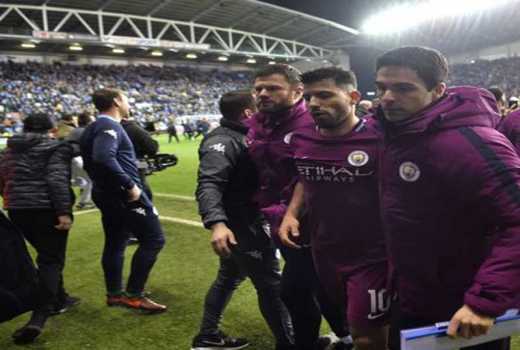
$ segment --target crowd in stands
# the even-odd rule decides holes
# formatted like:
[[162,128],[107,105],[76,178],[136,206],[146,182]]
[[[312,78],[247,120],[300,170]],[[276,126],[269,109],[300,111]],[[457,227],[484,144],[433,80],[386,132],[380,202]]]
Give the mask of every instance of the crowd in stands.
[[[250,76],[245,72],[226,72],[218,70],[205,71],[189,67],[155,66],[139,65],[119,66],[71,65],[58,63],[52,64],[2,62],[0,66],[0,105],[4,113],[20,113],[25,116],[37,112],[44,112],[60,119],[62,115],[69,114],[77,115],[91,107],[91,95],[94,90],[104,87],[116,86],[127,92],[133,107],[134,118],[144,125],[148,122],[162,122],[167,124],[170,116],[218,114],[218,98],[227,91],[248,87]],[[17,128],[13,126],[13,132]]]
[[477,60],[472,63],[462,64],[455,64],[450,67],[450,77],[449,85],[469,85],[487,88],[492,87],[498,87],[505,93],[507,98],[520,95],[520,57],[513,57],[494,60]]
[[[21,130],[23,117],[37,112],[41,112],[52,115],[58,120],[67,115],[78,115],[85,111],[95,115],[90,96],[95,89],[106,87],[117,86],[128,93],[134,118],[143,126],[150,130],[147,126],[159,123],[164,131],[172,122],[172,116],[201,115],[211,115],[218,114],[218,100],[225,92],[240,89],[247,88],[251,77],[248,72],[233,72],[217,70],[205,71],[196,68],[186,67],[135,65],[123,66],[73,65],[57,63],[47,64],[33,62],[19,63],[9,62],[0,62],[0,120],[2,124],[0,133],[12,134]],[[465,64],[455,64],[451,66],[449,85],[472,85],[486,88],[497,87],[505,93],[505,99],[517,98],[520,94],[520,56],[489,61],[479,60]],[[186,119],[179,119],[177,124],[184,133],[184,125],[191,122]]]

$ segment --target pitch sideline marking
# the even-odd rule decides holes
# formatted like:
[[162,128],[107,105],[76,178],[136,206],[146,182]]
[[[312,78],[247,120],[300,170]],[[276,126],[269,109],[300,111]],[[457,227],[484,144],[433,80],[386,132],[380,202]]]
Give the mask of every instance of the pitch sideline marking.
[[180,195],[173,194],[159,193],[153,193],[154,196],[168,198],[180,199],[182,200],[195,201],[195,197]]
[[[197,221],[184,219],[180,218],[165,216],[159,216],[160,220],[177,223],[193,226],[198,227],[203,227],[202,223]],[[91,210],[87,210],[76,212],[75,211],[74,216],[77,216],[85,214],[89,214],[94,212],[98,212],[98,209],[89,209]]]

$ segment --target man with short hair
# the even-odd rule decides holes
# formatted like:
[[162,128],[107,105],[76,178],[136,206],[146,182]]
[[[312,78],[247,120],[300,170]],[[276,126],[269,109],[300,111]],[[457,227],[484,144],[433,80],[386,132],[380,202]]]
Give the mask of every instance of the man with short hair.
[[[400,329],[418,327],[449,319],[448,336],[470,338],[484,334],[492,327],[494,318],[515,306],[520,290],[520,160],[510,142],[494,128],[498,119],[495,101],[487,90],[469,87],[447,88],[448,65],[445,57],[436,50],[422,47],[402,47],[387,52],[377,59],[376,84],[377,92],[381,102],[377,115],[385,131],[384,146],[381,157],[381,202],[383,222],[388,241],[390,263],[395,269],[395,282],[399,297]],[[472,347],[472,349],[507,349],[507,340]]]
[[240,349],[250,344],[244,339],[237,339],[226,336],[219,328],[219,323],[225,308],[236,288],[246,277],[250,278],[257,292],[260,309],[276,340],[276,350],[292,350],[292,330],[289,316],[280,296],[281,272],[273,244],[265,230],[266,223],[258,207],[252,199],[258,185],[256,170],[247,153],[246,134],[248,129],[243,123],[256,111],[255,102],[250,91],[233,91],[223,95],[220,101],[220,109],[222,114],[221,125],[205,137],[200,146],[199,151],[200,162],[196,194],[200,212],[204,226],[212,232],[211,243],[216,254],[220,256],[220,267],[216,278],[206,296],[203,317],[199,334],[193,339],[192,350],[213,349]]
[[64,312],[70,307],[79,303],[79,298],[70,297],[65,291],[63,283],[63,271],[65,263],[68,234],[72,224],[72,206],[74,198],[70,185],[70,163],[75,151],[70,144],[55,140],[53,135],[56,130],[54,120],[46,114],[32,114],[25,119],[23,133],[12,136],[8,141],[7,148],[0,154],[0,189],[4,206],[11,220],[20,230],[26,239],[35,249],[37,253],[36,261],[39,273],[38,304],[27,324],[13,334],[14,342],[19,343],[30,343],[42,332],[47,319],[51,315]]
[[[119,123],[129,112],[128,98],[122,91],[115,89],[102,89],[94,92],[92,98],[94,104],[100,113],[96,121],[88,126],[81,137],[81,151],[84,162],[85,169],[94,183],[92,194],[94,202],[101,211],[105,240],[102,261],[107,291],[107,306],[124,306],[152,313],[164,312],[167,307],[151,300],[144,295],[144,289],[148,276],[165,241],[157,211],[144,191],[138,172],[134,148],[127,134]],[[140,243],[132,259],[131,270],[125,291],[122,281],[123,260],[129,232],[133,232]]]
[[295,188],[292,199],[280,229],[280,238],[285,245],[295,248],[301,247],[293,241],[299,236],[299,216],[305,211],[308,225],[313,228],[311,232],[311,247],[318,276],[329,296],[344,312],[356,350],[383,350],[387,348],[388,319],[391,299],[386,287],[387,267],[384,237],[379,216],[378,181],[378,144],[382,136],[374,119],[361,119],[356,116],[355,107],[360,97],[354,73],[333,67],[306,72],[302,75],[305,91],[305,96],[316,126],[300,129],[291,136],[290,144],[294,150],[295,163],[299,173],[299,181]]
[[[276,64],[263,67],[254,76],[254,93],[259,111],[251,119],[248,137],[249,153],[258,170],[260,186],[255,198],[270,226],[270,232],[275,242],[279,243],[278,230],[290,200],[298,176],[293,159],[294,151],[290,145],[291,134],[300,129],[315,125],[303,99],[303,86],[299,71],[287,64]],[[282,247],[282,254],[286,262],[282,277],[282,297],[290,313],[295,334],[295,343],[298,349],[315,349],[323,346],[318,343],[322,312],[336,334],[341,337],[345,335],[341,313],[327,302],[319,287],[308,243],[308,234],[300,236],[300,243],[306,247],[302,249]],[[316,297],[320,297],[320,306],[317,302]]]

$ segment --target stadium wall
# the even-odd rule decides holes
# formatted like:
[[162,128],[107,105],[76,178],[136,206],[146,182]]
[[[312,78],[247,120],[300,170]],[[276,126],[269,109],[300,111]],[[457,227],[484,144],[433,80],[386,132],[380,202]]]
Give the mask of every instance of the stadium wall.
[[449,57],[450,64],[465,63],[470,63],[475,60],[493,60],[501,58],[507,58],[511,57],[520,56],[520,41],[516,41],[508,44],[490,47],[482,49],[470,51],[462,54],[453,55]]
[[0,52],[0,61],[5,61],[10,60],[14,62],[21,63],[30,61],[51,64],[57,62],[65,63],[75,65],[141,65],[139,64],[162,66],[191,66],[201,70],[206,70],[223,69],[227,71],[241,71],[250,70],[251,66],[239,65],[226,65],[218,64],[170,60],[166,61],[162,60],[154,59],[123,57],[119,58],[103,56],[93,56],[73,54],[36,53],[19,52]]

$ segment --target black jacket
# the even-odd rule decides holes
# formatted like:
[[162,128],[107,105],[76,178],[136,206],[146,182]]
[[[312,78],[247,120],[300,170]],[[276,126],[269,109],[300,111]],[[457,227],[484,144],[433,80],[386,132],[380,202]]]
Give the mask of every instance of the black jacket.
[[74,199],[73,193],[70,187],[71,165],[71,160],[75,154],[72,145],[67,142],[63,142],[52,139],[48,135],[33,133],[26,133],[13,136],[8,140],[7,147],[0,155],[0,188],[4,201],[4,209],[53,209],[57,215],[72,214],[72,207]]
[[152,138],[148,132],[140,126],[135,121],[131,120],[122,120],[121,123],[122,126],[128,135],[134,147],[136,156],[139,160],[147,156],[153,156],[158,152],[159,146],[158,142]]
[[198,174],[198,185],[196,191],[196,196],[199,206],[199,210],[204,226],[209,229],[212,224],[219,222],[225,222],[230,229],[234,232],[237,238],[253,235],[259,235],[267,237],[264,232],[264,221],[257,206],[252,200],[253,195],[256,191],[258,186],[257,172],[253,163],[249,158],[245,138],[248,129],[243,124],[221,119],[221,125],[205,137],[200,146],[199,151],[200,164]]

